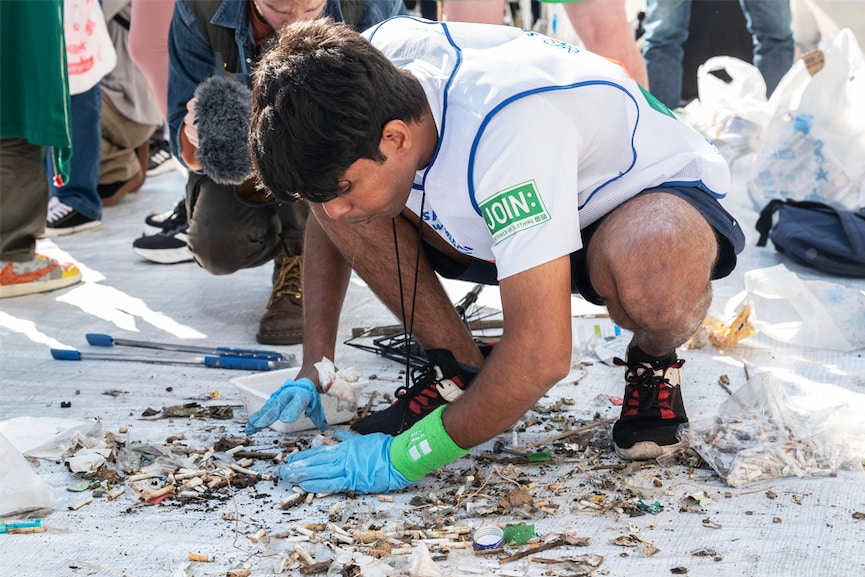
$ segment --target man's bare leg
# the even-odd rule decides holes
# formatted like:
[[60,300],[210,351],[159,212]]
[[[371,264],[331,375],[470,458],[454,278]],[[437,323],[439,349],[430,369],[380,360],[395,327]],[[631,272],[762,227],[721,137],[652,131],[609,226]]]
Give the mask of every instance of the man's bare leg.
[[608,215],[595,233],[588,248],[587,262],[592,283],[597,292],[604,298],[612,318],[622,327],[634,331],[634,343],[649,355],[663,356],[683,343],[699,327],[711,302],[711,274],[718,255],[718,246],[714,231],[702,215],[686,201],[673,195],[660,192],[640,195],[623,204]]

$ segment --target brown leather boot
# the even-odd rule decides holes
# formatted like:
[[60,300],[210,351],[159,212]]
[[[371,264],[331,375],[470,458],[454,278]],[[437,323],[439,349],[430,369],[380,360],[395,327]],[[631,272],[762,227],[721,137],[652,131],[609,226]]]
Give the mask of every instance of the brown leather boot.
[[290,253],[284,252],[274,260],[273,287],[266,311],[260,322],[257,340],[260,344],[283,345],[301,344],[303,340],[302,289],[301,281],[302,259],[299,249]]

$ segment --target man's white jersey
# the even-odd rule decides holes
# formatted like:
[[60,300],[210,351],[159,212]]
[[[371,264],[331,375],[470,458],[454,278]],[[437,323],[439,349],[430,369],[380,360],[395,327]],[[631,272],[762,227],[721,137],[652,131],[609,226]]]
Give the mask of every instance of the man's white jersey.
[[717,150],[697,132],[675,118],[665,106],[640,88],[619,64],[558,40],[518,28],[477,24],[432,22],[410,17],[396,17],[364,33],[397,67],[410,71],[424,87],[440,137],[432,163],[418,173],[407,206],[419,214],[423,195],[423,219],[460,252],[496,263],[500,280],[582,248],[580,230],[643,190],[664,184],[695,186],[720,199],[730,184],[729,168]]

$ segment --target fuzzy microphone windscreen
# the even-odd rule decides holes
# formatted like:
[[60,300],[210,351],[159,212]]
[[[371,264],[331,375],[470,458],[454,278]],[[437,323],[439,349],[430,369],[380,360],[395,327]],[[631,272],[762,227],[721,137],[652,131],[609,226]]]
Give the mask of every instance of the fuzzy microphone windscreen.
[[218,184],[235,185],[242,183],[250,176],[251,166],[247,140],[251,119],[251,91],[245,85],[224,76],[213,76],[200,83],[195,91],[197,124],[199,140],[199,147],[195,155],[205,173]]

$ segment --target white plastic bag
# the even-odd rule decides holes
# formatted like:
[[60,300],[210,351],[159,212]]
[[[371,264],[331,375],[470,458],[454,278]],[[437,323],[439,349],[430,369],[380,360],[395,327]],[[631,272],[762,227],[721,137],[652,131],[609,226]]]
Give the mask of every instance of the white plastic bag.
[[752,307],[752,321],[759,332],[779,341],[800,346],[849,352],[865,347],[865,295],[863,291],[824,281],[804,281],[783,265],[747,271],[744,277],[747,297]]
[[[757,68],[749,63],[731,56],[717,56],[709,59],[697,69],[698,98],[687,105],[681,115],[683,119],[712,141],[728,162],[755,149],[760,135],[772,116],[772,109],[767,101],[765,81]],[[725,81],[714,73],[724,71],[731,80]]]
[[811,77],[803,60],[797,60],[781,81],[769,101],[775,113],[761,135],[747,190],[756,209],[760,210],[773,198],[818,201],[851,211],[865,205],[865,88],[865,60],[853,34],[849,29],[843,29],[827,42],[820,44],[826,60],[823,68]]
[[102,10],[98,0],[64,0],[64,28],[70,91],[72,95],[83,93],[95,86],[103,77],[114,69],[116,62],[116,53],[109,35]]

